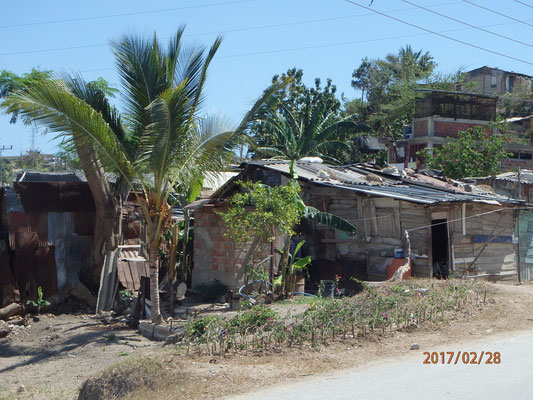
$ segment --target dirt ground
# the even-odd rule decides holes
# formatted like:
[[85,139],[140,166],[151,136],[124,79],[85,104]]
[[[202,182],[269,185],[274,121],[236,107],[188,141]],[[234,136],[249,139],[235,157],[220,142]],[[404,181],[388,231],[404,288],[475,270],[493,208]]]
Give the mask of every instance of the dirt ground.
[[173,346],[163,347],[161,343],[150,342],[116,321],[110,324],[86,315],[45,316],[37,323],[0,341],[0,399],[75,399],[82,383],[90,376],[112,376],[114,383],[119,375],[130,374],[132,379],[142,379],[134,375],[143,373],[154,378],[145,379],[145,387],[126,398],[131,399],[216,399],[252,390],[258,387],[286,382],[296,378],[365,364],[408,353],[412,343],[420,344],[419,354],[433,347],[445,344],[455,344],[492,335],[503,335],[522,330],[533,330],[533,284],[519,285],[487,284],[487,300],[484,306],[455,314],[446,322],[432,323],[428,322],[409,332],[391,332],[335,342],[317,351],[307,347],[287,349],[280,353],[263,353],[246,356],[242,355],[222,357],[204,356],[187,356]]
[[159,344],[146,339],[130,329],[122,322],[111,321],[106,318],[96,318],[88,314],[74,315],[67,314],[55,316],[51,314],[44,314],[37,323],[29,319],[29,325],[23,329],[16,329],[6,338],[0,340],[0,399],[76,399],[79,387],[84,380],[108,366],[124,358],[151,353]]

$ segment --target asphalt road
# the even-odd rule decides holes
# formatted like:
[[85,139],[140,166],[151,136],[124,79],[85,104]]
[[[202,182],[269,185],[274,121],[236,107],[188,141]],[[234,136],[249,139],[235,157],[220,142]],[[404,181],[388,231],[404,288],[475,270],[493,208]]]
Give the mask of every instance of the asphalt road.
[[[337,372],[332,374],[311,377],[296,381],[289,386],[281,387],[277,386],[231,398],[235,400],[315,400],[322,399],[345,400],[374,400],[385,399],[389,400],[420,399],[480,399],[529,400],[533,399],[533,332],[512,334],[507,337],[489,338],[475,342],[431,348],[410,351],[408,355],[400,358],[383,360],[375,364]],[[485,364],[488,354],[484,354],[481,364],[463,364],[462,353],[456,366],[454,362],[458,351],[478,352],[478,358],[482,351],[499,352],[501,356],[501,364]],[[445,354],[445,365],[441,363],[441,354],[437,364],[422,364],[426,357],[423,351],[436,352],[456,351],[450,365],[446,364],[450,355]]]

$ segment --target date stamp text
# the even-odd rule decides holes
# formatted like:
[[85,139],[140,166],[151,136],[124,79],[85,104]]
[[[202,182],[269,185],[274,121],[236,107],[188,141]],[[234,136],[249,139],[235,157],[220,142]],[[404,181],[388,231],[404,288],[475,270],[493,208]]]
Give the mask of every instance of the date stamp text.
[[474,365],[487,364],[500,364],[502,360],[500,352],[480,351],[481,352],[470,351],[472,352],[464,351],[449,351],[445,352],[424,352],[424,359],[423,364],[450,364],[454,365],[461,364],[470,364]]

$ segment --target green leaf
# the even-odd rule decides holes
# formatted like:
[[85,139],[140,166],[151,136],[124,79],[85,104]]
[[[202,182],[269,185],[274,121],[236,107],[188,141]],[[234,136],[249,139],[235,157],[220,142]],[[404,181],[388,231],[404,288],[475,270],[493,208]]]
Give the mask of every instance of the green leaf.
[[325,212],[321,212],[315,208],[311,207],[307,207],[306,213],[304,214],[304,218],[308,219],[319,224],[331,227],[341,231],[347,232],[351,234],[355,233],[358,228],[343,218],[333,214]]
[[306,256],[297,260],[297,261],[292,264],[292,267],[297,270],[300,270],[304,268],[310,263],[311,263],[311,258],[310,256]]
[[299,251],[304,244],[305,242],[305,240],[300,241],[298,244],[297,244],[293,253],[294,256],[296,256]]

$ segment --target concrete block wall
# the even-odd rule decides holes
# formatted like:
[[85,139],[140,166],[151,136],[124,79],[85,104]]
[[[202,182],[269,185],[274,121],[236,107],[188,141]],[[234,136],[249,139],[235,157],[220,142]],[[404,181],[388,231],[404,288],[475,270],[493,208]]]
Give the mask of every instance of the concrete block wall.
[[236,275],[235,244],[230,237],[226,235],[227,231],[221,218],[216,212],[225,210],[225,208],[219,207],[201,207],[195,211],[194,218],[194,232],[195,236],[194,243],[194,268],[192,274],[192,283],[193,287],[199,284],[211,283],[218,280],[233,289],[236,284]]
[[484,128],[487,133],[490,133],[490,129],[485,126],[487,125],[480,124],[476,124],[460,122],[446,121],[434,121],[434,136],[441,137],[451,137],[456,138],[459,131],[465,131],[471,128],[478,126]]
[[[251,244],[237,245],[230,237],[222,219],[217,213],[226,211],[227,207],[204,206],[196,210],[194,216],[194,266],[192,274],[192,286],[194,287],[200,284],[209,284],[218,280],[234,291],[244,284],[245,273],[242,262]],[[273,247],[268,243],[258,250],[253,262],[257,263],[270,255]],[[269,268],[271,264],[268,261],[264,264]]]
[[424,119],[426,120],[422,120],[414,121],[414,127],[413,131],[414,137],[423,137],[428,135],[428,119]]

